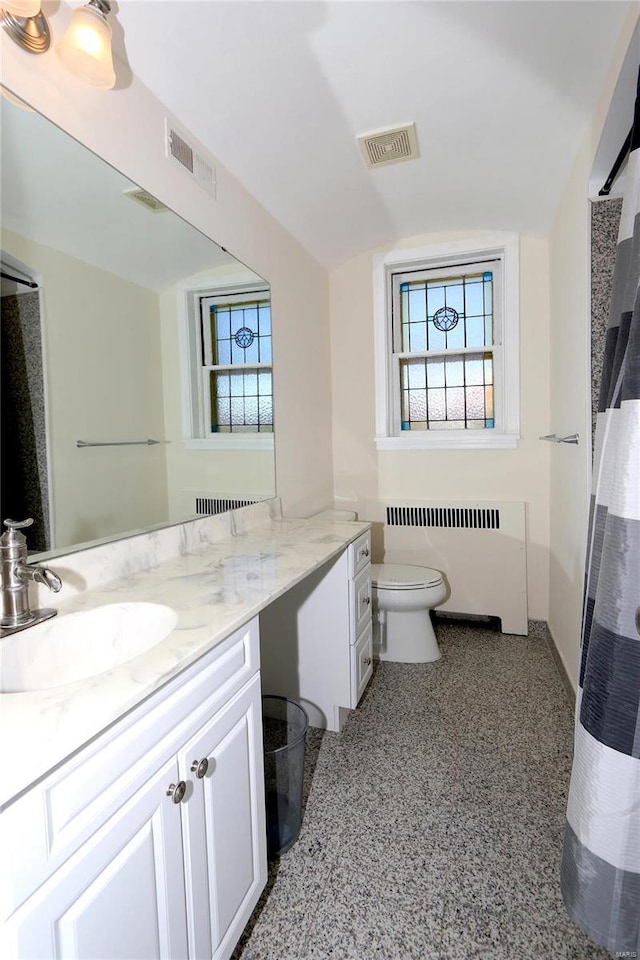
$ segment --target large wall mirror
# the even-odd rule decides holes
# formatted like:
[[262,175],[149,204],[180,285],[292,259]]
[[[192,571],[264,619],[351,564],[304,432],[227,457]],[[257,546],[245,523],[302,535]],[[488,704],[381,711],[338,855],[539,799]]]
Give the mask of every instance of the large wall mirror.
[[94,541],[122,536],[275,495],[272,400],[270,295],[267,282],[152,197],[36,112],[22,109],[0,97],[2,188],[2,518],[35,517],[27,542],[35,552],[62,552]]

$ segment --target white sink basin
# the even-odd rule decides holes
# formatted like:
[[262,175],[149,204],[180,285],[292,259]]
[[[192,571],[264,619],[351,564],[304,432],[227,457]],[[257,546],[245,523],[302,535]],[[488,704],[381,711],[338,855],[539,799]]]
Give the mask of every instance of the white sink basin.
[[0,640],[0,692],[13,693],[47,689],[77,682],[108,671],[129,661],[161,642],[176,627],[177,613],[169,607],[161,604],[139,602],[110,604],[87,611],[58,616]]

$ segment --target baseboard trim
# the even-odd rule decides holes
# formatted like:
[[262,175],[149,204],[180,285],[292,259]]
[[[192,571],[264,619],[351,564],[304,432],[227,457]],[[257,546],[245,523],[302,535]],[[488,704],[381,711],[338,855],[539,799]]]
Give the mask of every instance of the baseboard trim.
[[552,654],[555,664],[572,707],[575,709],[576,696],[563,660],[560,654],[548,624],[546,621],[528,620],[529,632],[529,636],[545,640],[547,643]]

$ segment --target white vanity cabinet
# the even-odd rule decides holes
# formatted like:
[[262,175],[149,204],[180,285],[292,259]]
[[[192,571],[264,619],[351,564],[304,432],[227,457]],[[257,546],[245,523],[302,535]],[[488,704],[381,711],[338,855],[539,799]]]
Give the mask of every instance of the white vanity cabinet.
[[366,531],[346,548],[341,555],[325,564],[263,610],[260,615],[261,669],[264,693],[291,697],[301,702],[307,711],[312,725],[338,731],[342,728],[349,710],[356,707],[372,674],[372,657],[370,549],[370,532]]
[[226,960],[231,954],[267,879],[258,633],[256,619],[209,652],[43,780],[5,808],[0,815],[0,918],[3,922],[0,956],[10,958],[95,960],[211,958]]

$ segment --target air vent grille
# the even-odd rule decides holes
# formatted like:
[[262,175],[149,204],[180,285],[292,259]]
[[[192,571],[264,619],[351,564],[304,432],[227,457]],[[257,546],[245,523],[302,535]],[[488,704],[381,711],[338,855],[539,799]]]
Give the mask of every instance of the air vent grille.
[[164,212],[169,208],[144,189],[140,188],[136,188],[124,191],[124,195],[139,203],[148,209],[155,213]]
[[216,184],[215,167],[205,156],[203,152],[199,150],[190,142],[186,133],[178,128],[174,122],[166,118],[165,124],[166,130],[166,156],[187,171],[197,184],[215,198],[216,192]]
[[370,168],[382,166],[406,160],[415,159],[419,156],[418,151],[415,124],[409,124],[399,127],[387,128],[358,136],[358,141],[366,166]]
[[457,507],[401,506],[387,506],[386,511],[386,522],[388,526],[398,526],[498,530],[500,526],[500,511],[496,508]]
[[254,504],[259,501],[252,499],[243,499],[195,497],[195,510],[196,514],[201,516],[214,515]]

